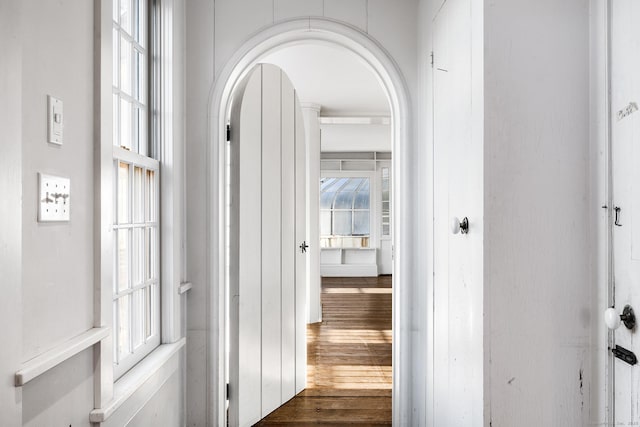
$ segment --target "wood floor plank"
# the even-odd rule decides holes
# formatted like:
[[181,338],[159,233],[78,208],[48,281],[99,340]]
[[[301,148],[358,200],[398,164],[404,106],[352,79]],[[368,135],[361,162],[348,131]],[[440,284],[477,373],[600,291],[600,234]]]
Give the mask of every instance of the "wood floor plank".
[[309,325],[307,331],[308,359],[307,388],[256,425],[262,426],[344,426],[351,423],[360,426],[391,426],[392,346],[392,300],[391,296],[392,280],[390,276],[381,276],[377,278],[322,278],[322,291],[323,322]]

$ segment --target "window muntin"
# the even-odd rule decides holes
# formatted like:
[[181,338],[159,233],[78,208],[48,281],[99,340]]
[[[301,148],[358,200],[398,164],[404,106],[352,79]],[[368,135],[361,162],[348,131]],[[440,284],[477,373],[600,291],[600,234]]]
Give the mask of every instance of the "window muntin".
[[337,247],[342,248],[368,248],[370,241],[370,205],[371,195],[370,177],[326,177],[321,180],[320,187],[320,220],[321,248],[328,248]]
[[159,214],[159,162],[149,157],[152,150],[148,129],[149,115],[148,91],[149,83],[149,57],[146,45],[148,26],[147,0],[113,0],[113,127],[114,207],[113,242],[115,250],[113,296],[114,376],[118,378],[160,344]]

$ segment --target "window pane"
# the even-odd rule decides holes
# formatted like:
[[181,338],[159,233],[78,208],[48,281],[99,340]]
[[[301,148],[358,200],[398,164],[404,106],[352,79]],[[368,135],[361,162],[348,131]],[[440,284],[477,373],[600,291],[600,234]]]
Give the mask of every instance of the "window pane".
[[354,208],[357,209],[369,209],[370,207],[370,193],[367,189],[367,191],[359,191],[356,195],[354,204]]
[[354,214],[354,226],[353,235],[361,236],[365,236],[369,235],[370,231],[370,222],[369,220],[370,216],[369,211],[355,211]]
[[144,326],[145,336],[145,340],[149,338],[153,335],[153,308],[154,294],[156,286],[150,286],[145,289],[145,304],[144,309],[145,317]]
[[156,213],[155,212],[156,208],[155,191],[155,176],[154,171],[147,170],[145,188],[145,219],[150,222],[155,221],[156,217]]
[[132,146],[132,125],[131,121],[132,117],[132,108],[131,103],[121,98],[120,107],[120,145],[125,148],[131,150]]
[[320,208],[323,209],[331,209],[332,207],[333,200],[335,196],[335,193],[331,192],[326,192],[321,194],[320,203]]
[[127,33],[131,34],[131,17],[132,13],[131,4],[131,0],[120,0],[120,25]]
[[157,276],[156,253],[157,255],[157,229],[153,227],[147,227],[145,230],[145,255],[144,253],[145,261],[145,280],[154,280]]
[[334,205],[334,209],[352,209],[353,205],[353,200],[355,193],[350,191],[346,192],[339,192],[336,197]]
[[146,44],[146,23],[147,19],[146,4],[146,0],[135,0],[137,13],[136,12],[137,22],[135,33],[135,39],[143,48]]
[[136,140],[135,148],[138,153],[142,155],[147,155],[147,150],[146,127],[147,125],[145,112],[146,111],[136,107],[134,115],[134,136]]
[[356,190],[359,187],[363,180],[362,178],[349,178],[346,184],[341,190],[343,192],[352,192]]
[[113,308],[113,334],[114,344],[112,345],[113,349],[113,357],[114,363],[118,363],[119,359],[118,354],[119,354],[118,341],[119,343],[118,324],[118,301],[114,299]]
[[133,223],[140,223],[144,222],[144,197],[143,190],[144,192],[143,182],[144,170],[140,167],[136,166],[134,169],[133,184]]
[[118,87],[119,85],[120,64],[119,57],[119,40],[120,38],[118,30],[114,28],[112,34],[112,39],[113,47],[112,45],[113,53],[113,74],[112,78],[114,87]]
[[122,36],[120,39],[120,89],[127,94],[132,95],[132,52],[131,43]]
[[145,90],[146,86],[145,75],[145,69],[144,56],[136,48],[134,58],[135,83],[135,87],[134,94],[136,99],[143,104],[146,103],[145,98]]
[[130,345],[130,294],[117,299],[118,311],[118,340],[117,344],[118,348],[119,360],[121,360],[131,352]]
[[320,235],[323,236],[327,236],[331,235],[331,211],[327,210],[322,210],[320,213]]
[[132,282],[133,286],[137,286],[142,284],[144,275],[144,228],[135,227],[133,231],[132,268]]
[[336,180],[336,178],[322,178],[321,180],[320,191],[322,192],[324,191],[332,185]]
[[132,295],[132,335],[133,351],[143,343],[144,336],[143,321],[145,312],[144,310],[145,300],[144,289],[136,290]]
[[120,103],[118,95],[114,93],[113,98],[113,133],[112,137],[113,139],[113,143],[116,147],[120,145],[119,122],[119,103]]
[[119,229],[117,232],[117,257],[118,261],[117,270],[117,291],[121,292],[129,287],[129,275],[130,237],[129,230],[125,229]]
[[126,163],[120,162],[118,164],[118,174],[117,203],[118,209],[117,224],[129,223],[129,210],[130,192],[129,175],[130,165]]
[[347,182],[348,178],[337,178],[333,184],[334,185],[329,186],[326,191],[328,191],[335,192],[340,190]]
[[340,211],[334,211],[334,224],[333,233],[334,235],[345,236],[351,235],[352,227],[352,215],[351,211],[344,212]]

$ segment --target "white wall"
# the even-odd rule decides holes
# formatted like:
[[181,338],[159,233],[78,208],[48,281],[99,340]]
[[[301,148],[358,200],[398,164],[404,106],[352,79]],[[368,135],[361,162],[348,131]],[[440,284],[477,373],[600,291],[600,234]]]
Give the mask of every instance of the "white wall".
[[[22,124],[23,140],[23,321],[24,329],[23,360],[27,360],[65,340],[93,327],[93,290],[91,285],[93,277],[93,143],[93,6],[90,2],[66,1],[59,4],[48,2],[23,2],[23,49]],[[68,223],[37,223],[38,187],[37,172],[70,177],[72,190],[71,219]],[[64,101],[64,144],[60,147],[47,144],[46,100],[48,93]],[[62,26],[57,25],[58,21],[68,22]]]
[[350,125],[344,124],[334,125],[324,124],[320,126],[322,132],[321,145],[321,151],[327,151],[331,152],[340,151],[381,151],[386,152],[391,151],[391,145],[392,141],[390,125]]
[[588,419],[590,376],[590,320],[601,313],[591,313],[591,217],[594,207],[589,202],[589,3],[582,0],[563,1],[499,0],[485,4],[485,295],[488,302],[484,336],[488,345],[485,378],[489,416],[494,425],[509,425],[527,420],[526,425],[584,425]]
[[[601,312],[592,310],[592,294],[595,288],[590,262],[593,255],[592,219],[594,206],[590,193],[588,3],[580,0],[562,2],[521,0],[472,3],[472,21],[481,23],[482,32],[474,37],[473,55],[481,55],[483,79],[480,95],[484,117],[475,127],[484,141],[484,255],[483,302],[476,308],[484,312],[484,420],[473,420],[479,425],[582,425],[587,424],[591,392],[591,327]],[[420,125],[420,135],[427,143],[419,147],[415,157],[418,163],[433,165],[431,133],[431,71],[428,56],[432,45],[431,23],[442,1],[421,1],[420,8],[420,116],[427,118]],[[416,178],[430,198],[432,181],[427,168],[417,169]],[[425,400],[427,425],[433,412],[433,385],[427,381]],[[427,350],[427,374],[432,377],[434,368],[431,350]],[[427,244],[417,241],[416,253],[428,252]],[[418,203],[430,216],[430,200]],[[432,285],[429,279],[427,301],[432,304]],[[430,329],[426,336],[427,347],[434,340]],[[415,276],[429,278],[419,266]],[[429,313],[420,321],[431,322],[433,316]]]
[[608,329],[604,327],[602,313],[605,308],[610,306],[608,289],[608,211],[598,207],[609,204],[607,198],[608,168],[606,164],[608,160],[607,149],[608,133],[607,122],[608,118],[607,51],[607,2],[592,0],[590,4],[590,131],[590,181],[591,189],[589,203],[591,216],[590,231],[590,245],[597,249],[591,252],[592,297],[591,312],[591,370],[589,417],[588,422],[594,425],[607,423],[607,385],[606,364],[610,353],[608,349]]
[[0,1],[0,50],[3,54],[3,58],[0,62],[0,97],[3,101],[0,105],[0,127],[3,131],[3,139],[0,143],[0,191],[5,199],[0,205],[0,274],[3,280],[2,287],[3,296],[0,300],[0,321],[5,327],[0,328],[0,341],[4,343],[0,356],[0,375],[2,379],[0,383],[0,421],[7,425],[20,425],[22,418],[22,392],[13,386],[13,369],[20,364],[22,353],[22,321],[21,261],[22,257],[21,236],[21,226],[22,220],[20,207],[22,192],[22,152],[21,99],[22,79],[21,0]]
[[[189,356],[188,395],[196,400],[189,399],[188,420],[190,424],[203,425],[218,414],[207,413],[203,381],[207,368],[204,352],[208,342],[206,325],[210,317],[219,315],[208,304],[208,295],[212,278],[207,277],[207,261],[212,254],[207,254],[206,230],[209,225],[201,215],[207,211],[207,191],[208,173],[217,174],[216,170],[208,171],[205,159],[209,158],[208,112],[211,107],[207,93],[211,90],[214,80],[234,52],[254,33],[284,19],[307,16],[324,16],[348,23],[366,32],[380,43],[397,63],[406,81],[409,93],[415,93],[417,68],[416,61],[417,0],[405,0],[394,2],[383,0],[354,0],[347,2],[336,0],[310,0],[304,1],[276,0],[269,2],[258,0],[197,0],[187,2],[188,30],[187,68],[188,80],[187,106],[188,218],[188,240],[189,268],[194,286],[193,294],[189,301],[189,327],[190,349],[203,349]],[[407,406],[398,411],[404,422],[410,423],[413,410],[411,384],[400,384],[402,397]],[[411,306],[413,287],[412,277],[406,276],[406,281],[410,289],[402,296],[408,314],[414,310]],[[399,352],[406,361],[400,366],[408,371],[412,353],[409,340],[402,340],[407,345]],[[419,376],[421,368],[411,369]],[[414,328],[424,328],[424,325],[414,324]],[[398,172],[408,176],[410,170]],[[401,333],[412,334],[408,328]]]
[[[83,0],[38,1],[7,1],[0,4],[0,46],[4,56],[0,64],[0,96],[3,100],[0,118],[4,137],[0,147],[1,185],[5,200],[2,211],[0,270],[4,280],[1,312],[7,326],[2,332],[3,350],[0,359],[3,380],[0,386],[0,424],[4,426],[25,425],[31,426],[54,425],[89,426],[89,411],[94,410],[94,358],[92,349],[85,350],[19,388],[14,387],[14,375],[23,362],[94,327],[94,189],[94,2]],[[37,223],[37,175],[41,172],[70,177],[72,191],[71,220],[66,223]],[[64,101],[64,144],[60,147],[47,144],[46,106],[48,93]],[[183,392],[179,370],[176,379],[166,385],[161,395],[180,396]],[[134,409],[154,412],[154,407],[167,407],[166,401],[153,398]],[[166,425],[175,425],[172,419],[184,419],[179,399],[170,407],[173,417],[163,421]],[[175,17],[179,32],[184,30],[184,15],[178,7]],[[179,78],[174,86],[174,97],[184,93]],[[135,425],[163,425],[145,418]],[[179,128],[180,114],[174,125]]]
[[[92,2],[67,0],[62,2],[22,2],[22,153],[22,231],[23,247],[22,270],[22,308],[23,342],[21,358],[23,362],[91,328],[93,324],[93,146],[93,7]],[[92,351],[88,350],[67,361],[23,387],[23,425],[40,425],[47,423],[66,425],[88,425],[88,416],[93,407],[93,366]],[[71,181],[71,220],[67,223],[37,223],[38,172],[68,177]],[[64,144],[60,147],[47,144],[46,102],[48,93],[64,101]]]

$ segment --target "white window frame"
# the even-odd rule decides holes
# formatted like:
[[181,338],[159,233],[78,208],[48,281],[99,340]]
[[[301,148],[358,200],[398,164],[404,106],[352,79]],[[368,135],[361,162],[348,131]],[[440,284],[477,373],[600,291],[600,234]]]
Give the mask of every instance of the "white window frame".
[[[180,121],[183,114],[182,107],[176,108],[173,98],[174,84],[182,84],[180,79],[173,80],[173,53],[175,49],[173,1],[148,0],[149,28],[147,47],[150,53],[149,71],[151,80],[148,89],[150,120],[147,134],[155,140],[150,152],[160,163],[156,165],[164,179],[159,180],[159,214],[162,221],[159,226],[160,274],[160,320],[159,333],[160,345],[119,378],[115,377],[113,332],[95,346],[94,395],[94,409],[90,415],[90,421],[100,423],[107,419],[124,403],[135,397],[140,403],[148,398],[136,393],[146,393],[144,386],[153,375],[164,375],[178,364],[176,353],[185,346],[181,311],[184,301],[181,297],[190,287],[182,267],[186,262],[180,249],[185,228],[183,213],[184,197],[184,151],[181,127],[174,127],[174,121]],[[94,183],[95,217],[96,230],[94,272],[95,286],[94,327],[113,328],[114,254],[114,200],[113,41],[113,0],[96,2],[94,13],[96,31],[95,66],[95,165],[96,177]],[[126,411],[132,415],[138,410],[136,405],[128,405]]]
[[[160,344],[160,259],[159,242],[160,238],[159,191],[160,170],[158,161],[149,156],[157,151],[157,135],[151,135],[149,111],[153,107],[150,86],[152,71],[150,60],[152,3],[148,0],[113,0],[112,34],[113,62],[113,107],[114,208],[114,233],[113,346],[114,377],[118,379],[152,351]],[[134,171],[136,167],[152,171],[154,175],[153,199],[150,203],[151,218],[145,218],[145,190],[136,195],[134,188]],[[137,284],[133,273],[144,269],[145,258],[137,256],[145,244],[138,242],[140,246],[136,255],[135,230],[141,228],[154,236],[149,238],[151,271],[149,279]],[[120,177],[118,172],[120,163],[129,164],[127,184],[127,211],[124,218],[120,218]],[[118,270],[121,261],[119,251],[119,239],[122,233],[127,233],[127,275],[125,289],[119,290],[121,278]],[[150,303],[151,336],[140,335],[144,322],[144,308],[140,304]],[[123,128],[123,115],[120,109],[124,102],[129,105],[128,128]],[[128,28],[124,27],[119,12],[125,3],[128,8]],[[136,203],[142,203],[142,223],[135,224]],[[127,318],[124,332],[120,324],[122,305],[126,300],[125,314]],[[123,43],[129,46],[127,58],[123,54]],[[151,293],[151,298],[147,301],[139,294]],[[147,176],[143,176],[142,189],[146,189],[145,180]],[[128,91],[123,88],[124,81],[128,81]],[[121,334],[129,342],[121,343]],[[127,347],[121,352],[120,344]]]

